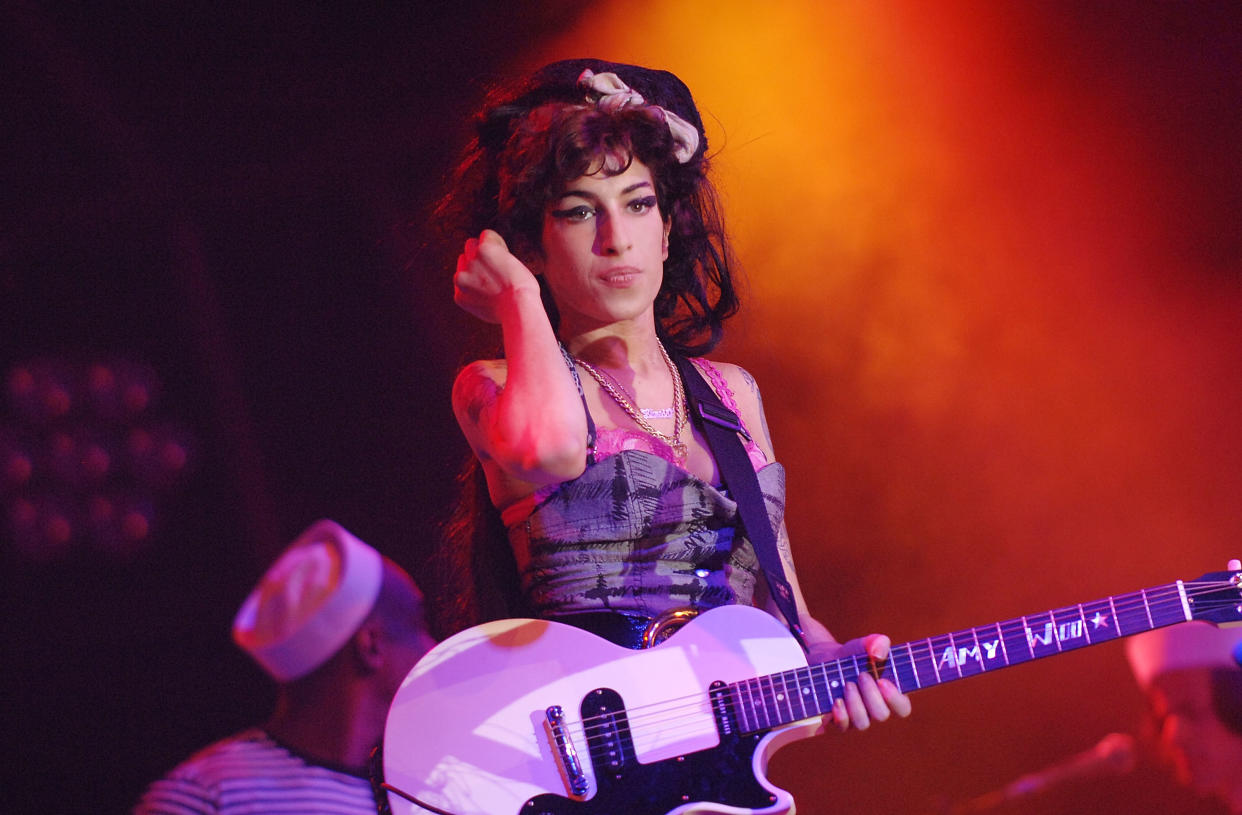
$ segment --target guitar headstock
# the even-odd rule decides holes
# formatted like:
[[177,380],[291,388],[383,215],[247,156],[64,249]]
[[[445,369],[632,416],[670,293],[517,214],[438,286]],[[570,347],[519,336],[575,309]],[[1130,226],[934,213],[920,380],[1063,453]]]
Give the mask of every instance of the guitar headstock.
[[1242,563],[1238,560],[1230,560],[1226,571],[1207,573],[1195,580],[1184,583],[1187,598],[1193,618],[1217,624],[1242,623]]

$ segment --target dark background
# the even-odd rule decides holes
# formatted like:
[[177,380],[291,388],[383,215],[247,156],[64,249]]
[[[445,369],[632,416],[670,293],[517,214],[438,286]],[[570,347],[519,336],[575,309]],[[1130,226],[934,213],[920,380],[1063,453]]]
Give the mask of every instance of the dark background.
[[[266,680],[228,641],[232,614],[266,563],[311,520],[330,516],[407,567],[434,595],[435,575],[426,565],[465,450],[447,401],[452,376],[478,337],[474,324],[451,305],[448,253],[426,243],[425,217],[486,80],[527,65],[532,46],[580,21],[582,3],[505,4],[465,0],[330,11],[292,4],[198,7],[156,3],[96,6],[10,2],[0,12],[3,163],[0,226],[0,367],[10,378],[3,427],[39,442],[48,426],[21,414],[10,373],[43,359],[72,371],[100,360],[123,359],[149,366],[159,380],[148,416],[181,428],[188,439],[189,467],[174,483],[156,490],[151,535],[124,552],[100,547],[81,531],[54,551],[20,545],[11,511],[1,549],[4,644],[4,811],[108,812],[125,810],[148,782],[196,748],[264,717],[272,696]],[[1216,240],[1222,278],[1237,284],[1237,165],[1197,161],[1233,154],[1237,124],[1239,13],[1228,4],[1164,4],[1164,21],[1118,15],[1089,2],[1062,6],[1100,61],[1145,62],[1124,26],[1161,45],[1155,76],[1178,96],[1167,138],[1170,165],[1200,176],[1202,217],[1184,217]],[[1183,800],[1152,772],[1138,782],[1072,787],[1042,810],[1170,811]],[[964,690],[953,689],[920,727],[876,738],[911,738],[937,767],[952,767],[953,735],[986,725],[955,718]],[[1032,768],[1000,762],[909,794],[910,801],[960,800]],[[816,747],[798,747],[774,770],[790,780],[832,771]],[[893,785],[902,768],[872,763],[868,771],[851,764],[841,786]],[[846,607],[861,602],[867,587],[834,576]],[[888,609],[901,628],[924,633],[921,619]],[[90,411],[76,406],[63,420],[90,424]],[[10,509],[24,487],[8,481],[3,495]],[[800,801],[800,812],[817,813],[832,802]],[[866,557],[846,551],[833,565]]]
[[[188,430],[193,438],[189,473],[159,497],[154,533],[136,553],[102,551],[80,536],[53,554],[32,556],[12,544],[12,523],[6,523],[3,569],[6,741],[15,759],[4,762],[5,811],[107,812],[127,808],[144,784],[195,748],[267,715],[270,684],[228,641],[231,616],[267,562],[311,520],[331,516],[429,582],[423,568],[465,450],[446,397],[472,328],[452,305],[450,277],[425,257],[422,216],[452,158],[483,80],[502,71],[513,41],[533,40],[568,20],[569,4],[545,3],[498,26],[479,25],[488,3],[412,4],[334,11],[295,4],[250,7],[153,3],[43,6],[18,2],[0,12],[0,82],[4,90],[4,211],[0,239],[0,310],[3,314],[2,370],[49,358],[77,367],[117,357],[148,364],[160,380],[153,413]],[[10,395],[5,425],[41,431],[16,412]],[[86,421],[77,407],[67,420]]]

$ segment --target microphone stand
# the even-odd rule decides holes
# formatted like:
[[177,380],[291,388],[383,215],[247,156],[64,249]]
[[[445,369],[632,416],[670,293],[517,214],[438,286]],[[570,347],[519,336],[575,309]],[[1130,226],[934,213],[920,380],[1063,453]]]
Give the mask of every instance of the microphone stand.
[[1135,737],[1125,733],[1110,733],[1089,749],[1035,772],[1023,775],[1008,784],[950,808],[948,815],[971,815],[990,811],[1002,805],[1030,797],[1071,781],[1103,775],[1128,773],[1134,769],[1137,759],[1137,747]]

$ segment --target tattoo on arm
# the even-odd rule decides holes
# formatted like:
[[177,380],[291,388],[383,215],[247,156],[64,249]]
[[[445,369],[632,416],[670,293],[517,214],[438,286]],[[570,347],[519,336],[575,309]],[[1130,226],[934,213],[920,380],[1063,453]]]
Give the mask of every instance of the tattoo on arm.
[[777,547],[785,567],[788,571],[792,572],[793,566],[792,555],[789,538],[785,524],[782,522],[777,533]]
[[472,423],[478,425],[484,410],[495,404],[501,391],[501,387],[494,381],[487,377],[479,375],[474,377],[466,396],[466,412]]
[[759,399],[759,390],[756,382],[752,375],[745,369],[739,366],[738,369],[745,382],[753,394]]
[[757,383],[753,377],[746,369],[739,367],[738,369],[755,398],[758,405],[762,431],[768,444],[772,445],[772,438],[763,405],[762,397]]

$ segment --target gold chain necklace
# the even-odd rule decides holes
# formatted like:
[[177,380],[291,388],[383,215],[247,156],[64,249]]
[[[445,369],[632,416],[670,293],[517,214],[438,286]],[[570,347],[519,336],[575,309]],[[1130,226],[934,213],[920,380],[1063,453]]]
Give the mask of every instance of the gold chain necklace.
[[[592,376],[611,392],[614,387],[619,393],[613,395],[615,400],[620,395],[619,402],[636,408],[639,401],[618,379],[606,370],[596,368],[580,360],[576,360],[586,369],[589,369]],[[670,406],[665,408],[653,409],[638,407],[638,412],[643,419],[676,419],[675,404],[677,397],[675,392]],[[607,382],[599,380],[601,374]]]
[[644,432],[665,442],[672,449],[678,464],[684,464],[687,453],[687,447],[680,439],[687,420],[687,412],[683,387],[676,368],[662,343],[656,342],[673,381],[674,394],[673,398],[674,428],[671,435],[659,431],[650,424],[634,404],[624,387],[600,370],[575,356],[570,357],[591,376]]

